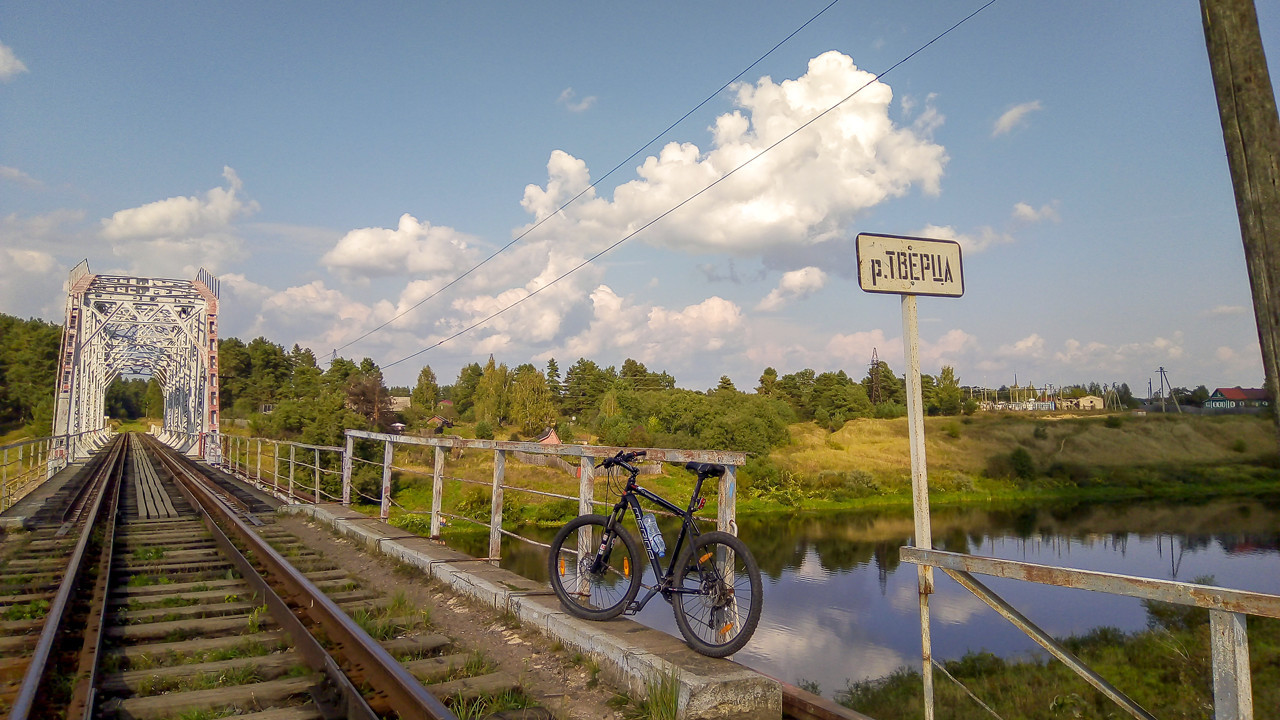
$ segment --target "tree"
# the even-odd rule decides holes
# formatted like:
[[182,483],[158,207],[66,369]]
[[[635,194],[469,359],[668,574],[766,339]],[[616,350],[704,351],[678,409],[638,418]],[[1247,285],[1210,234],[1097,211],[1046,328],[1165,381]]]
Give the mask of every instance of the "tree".
[[716,388],[714,390],[718,392],[723,391],[736,392],[736,388],[731,379],[726,375],[722,375]]
[[495,428],[506,424],[508,407],[508,394],[510,379],[510,372],[505,364],[497,364],[491,354],[476,387],[474,399],[475,417],[477,421],[485,421]]
[[561,397],[563,390],[560,371],[557,363],[554,358],[549,358],[547,364],[545,376],[547,386],[553,398],[553,401],[558,403]]
[[510,394],[510,414],[513,423],[519,427],[521,433],[528,435],[538,433],[555,422],[555,409],[551,393],[546,377],[535,369],[517,373]]
[[879,361],[876,367],[868,370],[868,374],[861,382],[870,399],[874,394],[873,390],[877,377],[879,384],[879,394],[876,403],[889,403],[905,405],[906,395],[904,380],[896,375],[885,361]]
[[586,410],[598,407],[601,398],[617,375],[602,369],[594,362],[581,357],[566,373],[564,400],[564,413],[575,416],[584,414]]
[[435,374],[428,364],[421,369],[415,386],[410,396],[412,405],[428,413],[433,412],[439,397],[439,388]]
[[775,387],[778,380],[778,375],[776,370],[772,367],[766,367],[760,378],[756,391],[757,395],[770,396],[775,395]]
[[156,379],[152,378],[148,383],[144,402],[145,414],[147,418],[159,419],[164,417],[164,396],[160,384]]
[[473,410],[476,389],[483,374],[483,370],[478,363],[471,363],[460,369],[458,379],[452,387],[449,399],[453,401],[456,412],[461,416]]
[[785,375],[776,383],[776,387],[784,400],[792,406],[800,417],[806,419],[812,417],[812,410],[810,406],[810,397],[812,392],[815,375],[814,371],[807,368],[799,372]]
[[959,414],[962,409],[962,395],[959,382],[952,366],[943,366],[937,382],[936,396],[939,413],[945,415],[952,415]]

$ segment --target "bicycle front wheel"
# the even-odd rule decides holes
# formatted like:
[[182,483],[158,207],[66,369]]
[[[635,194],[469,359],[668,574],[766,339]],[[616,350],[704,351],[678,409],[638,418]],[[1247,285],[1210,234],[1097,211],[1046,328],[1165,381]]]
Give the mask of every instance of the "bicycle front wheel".
[[578,516],[561,528],[551,543],[549,558],[549,576],[551,586],[567,613],[584,619],[605,620],[621,614],[638,594],[643,567],[640,563],[642,555],[637,541],[619,524],[608,530],[609,517],[596,514]]
[[677,626],[691,647],[702,654],[714,657],[725,657],[738,651],[748,642],[759,622],[763,601],[761,580],[757,563],[744,543],[733,535],[718,530],[703,534],[682,552],[674,577],[673,607]]

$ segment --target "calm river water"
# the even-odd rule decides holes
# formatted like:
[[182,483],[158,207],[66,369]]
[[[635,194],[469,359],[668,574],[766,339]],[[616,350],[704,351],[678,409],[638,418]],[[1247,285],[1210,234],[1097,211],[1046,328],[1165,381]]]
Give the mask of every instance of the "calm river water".
[[[882,677],[903,665],[919,669],[920,638],[915,565],[898,562],[898,547],[911,543],[912,519],[909,510],[739,518],[740,534],[759,561],[764,579],[765,604],[761,623],[751,643],[733,659],[782,680],[818,682],[824,696],[843,689],[848,681]],[[994,509],[946,508],[932,512],[934,543],[938,549],[1075,568],[1185,581],[1211,575],[1216,585],[1280,594],[1280,497],[1095,504],[1061,504]],[[981,580],[1047,632],[1061,638],[1105,625],[1132,631],[1146,626],[1146,614],[1139,600],[980,576]],[[1039,646],[942,572],[936,572],[937,592],[931,600],[934,655],[945,661],[981,649],[1006,657],[1032,654]],[[545,579],[545,550],[504,539],[504,567],[536,579]],[[678,636],[670,607],[658,597],[635,618]],[[485,541],[480,539],[465,551],[483,553]]]

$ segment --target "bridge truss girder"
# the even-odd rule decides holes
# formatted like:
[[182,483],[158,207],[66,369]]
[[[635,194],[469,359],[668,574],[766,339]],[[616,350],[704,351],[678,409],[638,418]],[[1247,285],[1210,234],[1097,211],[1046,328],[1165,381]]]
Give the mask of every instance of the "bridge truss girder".
[[91,274],[85,261],[70,273],[66,316],[56,395],[54,435],[63,437],[71,460],[84,456],[92,449],[76,440],[105,427],[105,392],[112,381],[121,376],[152,376],[159,382],[164,396],[164,416],[159,435],[164,442],[186,453],[206,456],[218,453],[218,366],[217,333],[218,281],[202,268],[194,281]]

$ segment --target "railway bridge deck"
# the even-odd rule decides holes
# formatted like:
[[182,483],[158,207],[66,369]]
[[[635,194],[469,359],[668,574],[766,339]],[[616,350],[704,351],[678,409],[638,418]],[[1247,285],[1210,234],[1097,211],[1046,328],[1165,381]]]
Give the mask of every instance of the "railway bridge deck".
[[[289,505],[203,463],[184,460],[218,485],[227,505],[241,507],[243,516],[279,529],[254,532],[279,541],[287,527],[310,526],[315,537],[296,541],[293,550],[320,585],[351,584],[352,580],[328,580],[325,572],[357,577],[380,555],[416,570],[401,576],[401,582],[471,599],[498,620],[490,625],[510,624],[541,638],[540,642],[506,641],[541,646],[529,648],[530,655],[559,655],[592,668],[589,687],[596,685],[595,675],[634,698],[643,698],[661,677],[676,678],[681,718],[783,717],[785,696],[788,716],[800,718],[860,717],[732,662],[698,655],[677,638],[624,618],[601,623],[578,621],[562,611],[548,587],[452,550],[435,541],[411,534],[337,504]],[[135,439],[123,454],[131,458],[119,515],[135,526],[194,521],[187,502],[176,495],[174,472],[145,459],[141,442]],[[49,528],[95,472],[98,456],[71,464],[0,516],[0,527]],[[587,693],[567,687],[530,687],[528,695],[543,700],[545,717],[623,717],[601,703],[576,708],[578,695]],[[199,572],[190,565],[204,562],[205,542],[179,543],[171,537],[165,543],[172,572]],[[315,551],[325,538],[337,543],[336,535],[362,551],[343,559],[341,568],[319,569],[324,553]],[[137,542],[123,538],[119,552],[134,552],[119,559],[113,578],[148,560],[147,550],[138,551]],[[213,591],[180,582],[174,587],[194,595],[181,603],[205,602]],[[535,673],[507,673],[508,681],[518,674],[517,684],[555,683]],[[194,620],[176,621],[188,625],[243,625],[243,620]],[[315,680],[271,680],[286,690]],[[209,615],[231,614],[241,611],[232,602]],[[196,586],[223,582],[212,578],[196,582]],[[122,688],[121,679],[113,675],[111,688]],[[460,632],[481,635],[484,627]],[[416,662],[441,664],[445,660],[425,659]],[[224,568],[211,554],[208,562]],[[536,719],[533,709],[523,716]],[[485,690],[477,684],[472,694]]]

